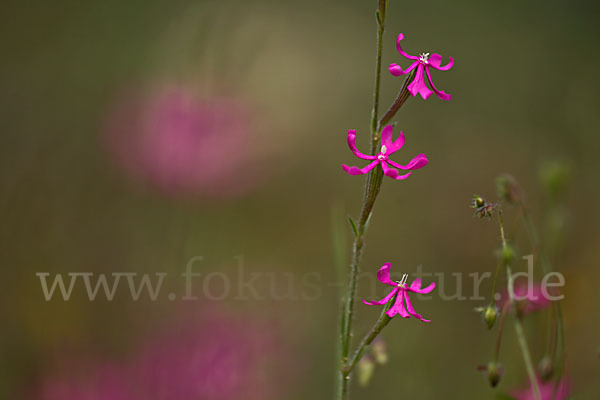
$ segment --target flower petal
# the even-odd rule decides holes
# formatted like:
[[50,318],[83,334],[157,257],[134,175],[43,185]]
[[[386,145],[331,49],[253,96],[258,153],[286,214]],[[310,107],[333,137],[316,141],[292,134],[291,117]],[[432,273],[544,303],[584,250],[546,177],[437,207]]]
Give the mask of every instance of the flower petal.
[[407,165],[402,165],[392,161],[388,159],[387,162],[394,167],[399,169],[406,170],[414,170],[419,169],[424,167],[428,164],[428,160],[426,156],[421,153],[413,158]]
[[[410,173],[402,175],[399,175],[399,172],[395,169],[389,167],[385,161],[382,161],[381,165],[385,176],[387,176],[393,179],[399,180],[403,180],[407,178],[412,174]],[[390,162],[390,159],[386,161]]]
[[403,146],[405,142],[405,138],[403,132],[404,131],[400,131],[398,138],[396,139],[390,147],[390,152],[386,153],[389,155],[403,147]]
[[417,293],[424,294],[429,293],[434,290],[435,286],[436,286],[435,282],[433,282],[428,286],[425,288],[421,289],[421,281],[422,280],[418,279],[417,280],[416,279],[408,290]]
[[450,100],[452,96],[448,94],[441,90],[438,90],[434,85],[428,68],[426,68],[426,72],[429,82],[430,85],[432,89],[440,99],[448,101]]
[[406,70],[402,70],[401,66],[397,64],[393,63],[389,65],[388,70],[392,75],[397,76],[401,76],[406,74],[410,72],[419,64],[418,61],[414,61]]
[[396,282],[395,282],[391,280],[390,275],[391,263],[384,263],[380,268],[377,273],[377,279],[382,283],[392,286],[397,286]]
[[409,59],[416,60],[418,60],[418,57],[409,55],[405,52],[404,51],[401,46],[400,43],[404,38],[404,34],[400,33],[397,38],[397,41],[396,46],[399,53],[405,57]]
[[420,94],[423,99],[427,99],[433,92],[426,86],[425,81],[425,69],[423,65],[419,64],[414,80],[408,85],[408,91],[414,96]]
[[406,310],[404,304],[404,300],[405,292],[407,292],[403,289],[404,290],[399,290],[396,299],[395,303],[386,313],[389,317],[393,317],[394,315],[398,314],[404,318],[409,318],[410,316]]
[[448,70],[453,67],[454,62],[453,58],[449,57],[450,60],[447,65],[442,67],[441,64],[442,56],[436,53],[434,53],[429,57],[428,61],[429,65],[438,70]]
[[[381,141],[382,145],[385,145],[389,150],[393,145],[392,139],[393,133],[393,125],[386,125],[381,132]],[[391,153],[386,153],[389,154]]]
[[357,148],[355,142],[356,134],[356,130],[349,130],[348,132],[347,139],[348,145],[353,154],[359,158],[369,160],[373,160],[377,158],[376,156],[372,156],[361,153]]
[[406,307],[408,311],[408,313],[415,317],[424,322],[430,322],[430,320],[425,319],[419,314],[415,311],[410,300],[407,292],[406,294],[405,292],[405,297]]
[[399,289],[395,288],[382,299],[378,301],[373,301],[369,302],[363,299],[363,303],[367,305],[383,305],[387,304],[392,297],[397,293]]
[[353,175],[359,175],[368,173],[371,170],[379,163],[379,160],[375,160],[369,164],[365,167],[361,169],[360,168],[355,166],[351,166],[351,167],[344,164],[343,163],[342,167],[348,174]]
[[404,135],[401,130],[397,139],[393,141],[393,125],[387,125],[382,131],[381,136],[382,140],[382,144],[386,146],[387,150],[385,155],[389,156],[400,149],[404,144],[405,140]]

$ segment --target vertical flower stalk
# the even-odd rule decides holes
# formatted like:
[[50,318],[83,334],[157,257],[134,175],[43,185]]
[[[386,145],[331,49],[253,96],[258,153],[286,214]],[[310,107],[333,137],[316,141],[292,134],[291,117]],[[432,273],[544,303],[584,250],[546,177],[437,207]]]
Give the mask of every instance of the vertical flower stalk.
[[[504,174],[496,179],[498,195],[506,202],[515,206],[520,212],[521,218],[533,250],[533,254],[540,262],[543,274],[547,275],[553,271],[547,252],[549,248],[543,248],[541,239],[532,216],[526,203],[526,196],[518,182],[512,175]],[[547,358],[550,362],[549,375],[555,372],[555,388],[558,392],[558,386],[562,379],[565,347],[564,340],[564,328],[562,312],[562,306],[560,302],[553,302],[552,309],[555,314],[555,319],[549,319],[548,328],[548,341]],[[564,166],[559,164],[550,164],[550,168],[543,169],[543,183],[551,202],[556,201],[564,193],[568,179],[568,172]],[[549,302],[542,304],[531,301],[526,304],[525,311],[529,311],[547,306]]]
[[[537,378],[522,325],[517,313],[515,306],[509,308],[509,312],[512,314],[515,330],[524,361],[527,372],[530,382],[534,400],[541,400],[540,391]],[[503,261],[505,265],[507,277],[507,287],[511,305],[515,303],[514,282],[510,262]],[[505,234],[502,211],[499,207],[497,213],[503,253],[508,250],[508,246]]]
[[[408,287],[406,281],[408,274],[399,282],[392,282],[389,278],[389,264],[384,264],[377,277],[387,275],[381,270],[387,268],[388,273],[386,283],[395,287],[385,299],[378,302],[366,303],[370,305],[385,305],[384,310],[376,323],[351,354],[350,348],[357,289],[357,279],[360,269],[360,263],[365,241],[365,237],[374,205],[381,188],[383,175],[398,181],[409,177],[413,171],[420,169],[428,164],[428,158],[423,154],[419,154],[411,159],[407,164],[399,164],[389,158],[404,145],[404,135],[401,131],[397,138],[393,140],[393,126],[387,124],[394,116],[410,96],[417,74],[425,69],[419,68],[415,73],[409,72],[405,81],[396,99],[381,118],[379,117],[383,40],[387,7],[387,0],[379,0],[376,13],[377,29],[377,37],[373,99],[370,128],[370,151],[367,155],[360,152],[355,143],[357,132],[353,130],[348,131],[347,141],[350,149],[355,156],[370,163],[364,167],[342,165],[344,171],[350,175],[367,175],[360,215],[357,222],[350,218],[354,236],[346,296],[342,300],[340,320],[340,361],[337,373],[337,384],[336,399],[348,400],[352,370],[359,362],[369,346],[394,315],[399,315],[405,318],[412,316],[427,321],[414,311],[407,292],[425,293],[434,289],[435,283],[424,289],[420,288],[420,279],[414,282]],[[443,69],[449,69],[450,65]]]
[[[369,218],[382,183],[382,170],[378,168],[367,175],[364,197],[358,224],[354,231],[355,235],[352,250],[352,256],[347,293],[344,302],[341,318],[341,359],[338,374],[338,398],[344,400],[348,398],[349,394],[350,374],[344,370],[344,366],[348,362],[352,324],[357,287],[357,280],[364,241],[364,236]],[[371,115],[371,155],[375,154],[378,142],[378,117],[381,75],[381,63],[386,12],[387,0],[380,0],[376,13],[377,27],[377,43],[375,77],[375,82],[373,96],[373,105]]]

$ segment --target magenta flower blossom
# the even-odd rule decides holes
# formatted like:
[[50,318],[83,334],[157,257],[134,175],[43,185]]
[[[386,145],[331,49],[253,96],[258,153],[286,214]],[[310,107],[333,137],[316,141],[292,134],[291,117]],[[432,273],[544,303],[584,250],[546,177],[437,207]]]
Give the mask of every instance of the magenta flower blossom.
[[351,175],[359,175],[368,173],[379,164],[382,168],[385,175],[394,179],[402,180],[408,178],[411,173],[401,175],[397,169],[410,171],[422,168],[428,164],[428,159],[424,154],[420,154],[415,157],[405,166],[389,160],[389,156],[401,148],[404,144],[404,135],[401,130],[399,137],[396,140],[392,141],[393,131],[393,125],[388,125],[381,131],[381,141],[382,143],[381,150],[378,154],[373,156],[364,154],[358,151],[355,142],[356,134],[356,130],[349,130],[347,138],[348,144],[353,154],[359,158],[366,160],[371,160],[372,162],[362,169],[355,166],[350,167],[344,164],[342,166],[344,170]]
[[[538,379],[538,388],[539,386],[541,400],[563,400],[568,398],[570,394],[570,385],[567,379],[563,378],[555,389],[555,382],[551,381],[543,382]],[[518,400],[535,400],[534,391],[530,383],[527,388],[513,391],[512,396]],[[556,396],[554,396],[555,390],[556,389]]]
[[[408,86],[409,92],[414,96],[420,94],[423,99],[427,99],[434,91],[441,100],[450,100],[452,96],[436,88],[433,83],[430,72],[429,67],[439,70],[449,70],[453,65],[454,61],[451,56],[448,65],[442,66],[441,64],[442,56],[436,53],[430,55],[430,53],[422,53],[418,56],[412,56],[403,51],[400,42],[404,39],[404,35],[400,33],[397,39],[397,49],[400,54],[409,59],[415,61],[404,71],[400,66],[394,63],[389,66],[390,73],[395,76],[400,76],[409,73],[416,67],[417,69],[414,79]],[[425,81],[426,75],[431,89],[428,88]]]
[[[217,310],[195,318],[185,312],[181,317],[177,317],[160,332],[148,340],[135,364],[138,380],[148,389],[144,400],[178,400],[193,399],[220,400],[247,399],[251,400],[280,398],[284,397],[280,392],[289,370],[275,369],[285,348],[275,334],[262,323]],[[181,320],[184,316],[189,320]]]
[[[543,309],[550,305],[550,300],[543,293],[541,284],[535,282],[530,291],[527,283],[519,283],[514,285],[514,291],[516,307],[519,313],[526,314]],[[497,305],[499,309],[503,309],[504,306],[510,298],[507,289],[501,293]]]
[[173,198],[191,197],[196,198],[232,198],[242,196],[256,188],[263,180],[266,170],[264,160],[268,153],[256,128],[258,121],[251,103],[232,96],[198,97],[191,90],[181,86],[166,86],[127,94],[110,109],[105,133],[107,148],[117,165],[129,178],[166,196]]
[[394,304],[386,313],[390,318],[397,314],[405,318],[415,317],[424,322],[430,322],[430,320],[424,319],[420,314],[416,313],[408,295],[409,292],[422,293],[430,293],[435,287],[435,282],[431,283],[428,287],[421,289],[421,279],[416,279],[409,287],[407,284],[408,274],[404,274],[402,280],[394,282],[390,277],[390,273],[391,263],[386,263],[378,270],[377,277],[379,281],[390,286],[394,287],[392,291],[382,299],[378,301],[374,301],[370,302],[363,300],[363,303],[367,305],[386,305],[395,295],[396,297]]

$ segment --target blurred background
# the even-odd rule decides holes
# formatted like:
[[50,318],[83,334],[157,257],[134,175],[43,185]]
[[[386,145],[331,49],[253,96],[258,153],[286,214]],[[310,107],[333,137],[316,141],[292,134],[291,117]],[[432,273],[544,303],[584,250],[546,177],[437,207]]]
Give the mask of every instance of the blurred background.
[[[358,216],[364,179],[343,174],[341,163],[358,164],[346,146],[347,129],[358,129],[358,146],[366,152],[374,73],[376,1],[229,2],[108,0],[100,2],[4,2],[1,27],[0,106],[2,141],[0,148],[0,254],[1,260],[0,399],[325,399],[332,398],[339,294],[332,229],[347,258],[351,237],[344,215]],[[372,275],[383,262],[392,261],[396,272],[413,272],[420,264],[425,272],[445,273],[446,294],[455,293],[457,283],[450,273],[463,273],[462,294],[473,295],[471,273],[494,270],[499,243],[496,223],[476,220],[468,204],[475,192],[495,202],[495,177],[510,172],[527,192],[527,204],[542,232],[560,233],[560,244],[553,244],[552,264],[566,276],[564,307],[567,357],[567,371],[576,399],[598,399],[600,305],[595,287],[599,280],[598,183],[599,105],[597,5],[588,2],[551,0],[523,2],[390,2],[382,63],[408,64],[394,49],[395,36],[404,32],[407,53],[436,52],[456,60],[450,72],[432,72],[436,86],[453,95],[451,102],[411,98],[395,118],[407,141],[394,160],[403,163],[423,151],[431,163],[404,182],[385,181],[372,218],[362,270]],[[488,331],[473,308],[486,302],[434,299],[418,303],[417,310],[434,322],[395,319],[383,333],[389,355],[388,365],[378,368],[369,386],[352,390],[356,400],[402,393],[406,399],[492,399],[527,382],[512,328],[507,329],[500,358],[506,375],[495,390],[475,367],[490,361],[497,331]],[[123,277],[112,302],[101,293],[91,302],[80,279],[67,302],[57,295],[46,301],[37,272],[67,276],[71,272],[111,273],[168,274],[156,299],[132,300]],[[546,315],[536,314],[524,324],[536,362],[544,355]],[[543,187],[550,168],[557,165],[570,172],[558,205]],[[519,256],[532,253],[515,210],[507,208],[510,232]],[[403,81],[383,71],[382,111],[393,101]],[[194,264],[194,301],[183,301],[186,263],[199,255],[204,259]],[[358,306],[357,336],[368,329],[380,311]],[[240,285],[254,276],[258,295]],[[481,292],[488,299],[491,281],[483,282]],[[360,297],[373,296],[368,285],[361,288]]]

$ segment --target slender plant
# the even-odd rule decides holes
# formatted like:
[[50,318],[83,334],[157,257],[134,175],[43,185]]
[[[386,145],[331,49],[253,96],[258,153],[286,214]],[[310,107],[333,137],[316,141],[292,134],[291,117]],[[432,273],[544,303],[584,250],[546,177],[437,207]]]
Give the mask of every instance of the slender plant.
[[[532,274],[535,259],[542,267],[538,274],[544,276],[540,283],[530,282],[526,285],[516,284],[511,266],[515,257],[515,252],[506,235],[503,210],[500,203],[491,203],[476,195],[472,205],[477,216],[484,219],[491,219],[495,214],[499,225],[501,244],[499,262],[494,275],[490,303],[487,307],[480,307],[475,310],[480,312],[489,329],[493,328],[499,312],[500,319],[492,361],[486,366],[479,366],[480,370],[487,371],[489,381],[492,387],[497,386],[504,370],[499,363],[500,350],[504,329],[504,322],[507,315],[511,317],[529,381],[528,388],[515,391],[510,395],[519,400],[559,400],[566,399],[570,392],[567,380],[563,376],[565,357],[564,333],[562,307],[556,292],[549,290],[548,278],[554,274],[558,276],[552,269],[547,252],[551,249],[543,248],[540,236],[525,201],[523,190],[511,175],[502,175],[497,180],[498,195],[505,203],[516,207],[519,214],[519,221],[526,232],[532,247],[531,254],[524,257],[530,265]],[[551,314],[548,319],[546,352],[535,367],[522,322],[529,313],[549,308]],[[555,167],[546,179],[545,186],[551,194],[551,206],[556,208],[556,186],[560,185],[562,190],[564,185],[561,181],[565,179],[562,170]],[[507,285],[504,295],[496,291],[501,270],[505,270]],[[559,230],[563,227],[561,222]]]
[[410,55],[402,49],[401,42],[405,36],[401,33],[397,36],[396,47],[400,54],[410,60],[411,64],[405,69],[394,63],[387,68],[393,76],[407,76],[394,102],[380,118],[379,111],[381,86],[382,58],[387,11],[387,0],[379,0],[376,12],[377,33],[375,67],[375,77],[370,126],[370,151],[367,155],[359,151],[356,145],[357,130],[348,131],[347,140],[349,148],[356,157],[369,162],[364,168],[343,165],[343,169],[350,175],[366,175],[366,180],[361,210],[357,220],[349,218],[354,238],[346,292],[342,299],[340,318],[340,359],[336,376],[336,399],[348,400],[350,396],[350,387],[355,367],[360,364],[370,346],[395,315],[405,318],[415,317],[426,322],[430,322],[415,312],[409,297],[409,293],[429,293],[435,288],[435,282],[422,289],[420,278],[408,285],[408,274],[404,274],[400,281],[392,281],[390,277],[391,263],[386,263],[380,268],[377,274],[379,281],[394,288],[383,300],[371,302],[363,301],[366,305],[381,305],[383,308],[380,317],[352,351],[353,323],[358,285],[357,280],[367,232],[374,205],[382,186],[384,176],[397,180],[405,180],[414,171],[424,167],[428,164],[428,158],[423,154],[419,154],[405,165],[399,164],[391,160],[390,156],[404,146],[405,136],[401,131],[397,138],[393,140],[393,126],[388,124],[409,98],[419,95],[425,100],[435,93],[441,100],[450,100],[452,96],[435,87],[432,80],[430,69],[441,70],[449,70],[453,64],[452,57],[447,65],[441,66],[442,56],[438,54],[422,53],[417,56]]

